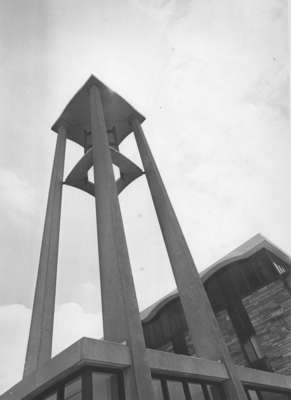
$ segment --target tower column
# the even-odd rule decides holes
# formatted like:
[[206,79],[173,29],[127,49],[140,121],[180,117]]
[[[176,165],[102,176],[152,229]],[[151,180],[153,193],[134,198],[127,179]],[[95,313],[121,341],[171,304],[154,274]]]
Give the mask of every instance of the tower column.
[[164,185],[139,121],[135,118],[132,122],[136,140],[156,212],[174,276],[187,323],[195,350],[198,356],[214,360],[219,360],[223,361],[227,370],[229,375],[229,379],[225,384],[225,392],[229,400],[234,399],[245,400],[247,399],[244,389],[235,372],[235,368],[232,362],[227,348],[224,342],[214,314],[187,244]]
[[23,376],[25,376],[38,369],[40,365],[47,361],[51,358],[52,343],[54,316],[56,284],[59,238],[62,195],[62,188],[66,141],[66,131],[64,127],[61,127],[58,133],[48,198],[44,229],[42,240],[39,265],[33,306],[30,329]]
[[133,280],[118,198],[108,140],[108,136],[104,116],[102,101],[99,88],[93,84],[90,88],[90,107],[95,189],[99,254],[103,312],[104,338],[108,340],[126,340],[131,354],[131,366],[125,375],[125,383],[126,395],[129,400],[148,400],[154,398],[150,370],[145,359],[145,344]]
[[113,205],[111,199],[116,196],[115,183],[111,157],[109,147],[106,127],[103,112],[103,106],[97,86],[90,87],[90,108],[93,160],[95,199],[97,225],[99,261],[103,325],[103,335],[105,340],[120,342],[124,341],[127,334],[123,309],[122,293],[118,270],[114,232],[115,229],[113,225],[112,214]]

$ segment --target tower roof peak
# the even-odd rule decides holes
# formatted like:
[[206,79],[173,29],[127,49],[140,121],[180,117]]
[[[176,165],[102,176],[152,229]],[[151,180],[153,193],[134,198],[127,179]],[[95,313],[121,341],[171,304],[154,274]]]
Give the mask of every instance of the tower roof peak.
[[136,117],[141,123],[146,119],[125,100],[119,95],[113,91],[95,76],[92,74],[84,84],[71,99],[51,129],[57,133],[61,126],[65,126],[67,131],[67,138],[83,146],[88,144],[88,138],[85,137],[90,131],[89,96],[89,88],[94,85],[98,87],[100,91],[104,109],[104,116],[108,132],[114,130],[116,135],[115,139],[117,144],[120,144],[127,135],[133,131],[130,122],[131,117]]

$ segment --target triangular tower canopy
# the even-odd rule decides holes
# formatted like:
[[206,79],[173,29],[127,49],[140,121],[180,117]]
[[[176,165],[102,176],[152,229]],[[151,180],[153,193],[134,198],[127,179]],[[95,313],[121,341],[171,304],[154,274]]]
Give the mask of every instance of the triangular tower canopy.
[[93,75],[91,76],[73,97],[52,127],[52,130],[58,133],[60,126],[66,126],[67,134],[67,138],[83,146],[91,145],[93,143],[85,143],[85,137],[84,133],[91,131],[88,95],[89,90],[92,85],[96,85],[99,89],[102,100],[105,120],[108,132],[110,132],[113,128],[116,133],[116,144],[119,145],[126,136],[134,130],[130,122],[134,117],[141,123],[146,119],[119,95],[113,91]]

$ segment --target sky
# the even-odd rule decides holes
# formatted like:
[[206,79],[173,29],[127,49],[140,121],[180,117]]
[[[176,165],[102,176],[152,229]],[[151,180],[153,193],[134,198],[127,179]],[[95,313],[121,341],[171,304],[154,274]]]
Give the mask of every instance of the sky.
[[[0,3],[0,113],[1,133],[0,160],[0,238],[1,248],[0,277],[0,394],[21,379],[33,297],[52,161],[56,137],[50,128],[72,96],[92,73],[129,102],[146,117],[144,129],[197,266],[200,272],[259,231],[287,253],[291,255],[291,217],[288,46],[287,0],[85,0],[5,0]],[[64,186],[53,351],[54,355],[82,336],[101,337],[102,332],[95,211],[93,198],[73,188]],[[142,176],[120,195],[120,199],[140,310],[174,289],[175,285],[145,180]],[[65,170],[65,176],[83,154],[80,146],[68,142]],[[140,165],[134,141],[131,135],[122,144],[121,151]]]

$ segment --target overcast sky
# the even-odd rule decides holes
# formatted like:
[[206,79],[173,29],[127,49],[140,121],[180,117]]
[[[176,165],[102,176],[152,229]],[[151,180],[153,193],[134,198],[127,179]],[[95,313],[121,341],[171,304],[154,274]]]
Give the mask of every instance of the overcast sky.
[[[125,98],[147,118],[144,128],[198,268],[202,270],[256,233],[260,232],[291,255],[291,240],[290,139],[288,129],[288,89],[287,0],[85,0],[5,0],[0,2],[0,77],[1,135],[0,158],[0,239],[1,246],[0,281],[0,393],[21,378],[42,233],[50,174],[56,137],[49,129],[72,96],[92,73]],[[94,201],[84,193],[72,188],[64,187],[54,343],[54,354],[82,336],[100,337],[102,333]],[[131,185],[120,197],[140,308],[144,308],[175,287],[144,177]],[[67,173],[82,154],[82,149],[73,143],[68,143],[66,169]],[[140,164],[133,140],[130,136],[120,149]]]

